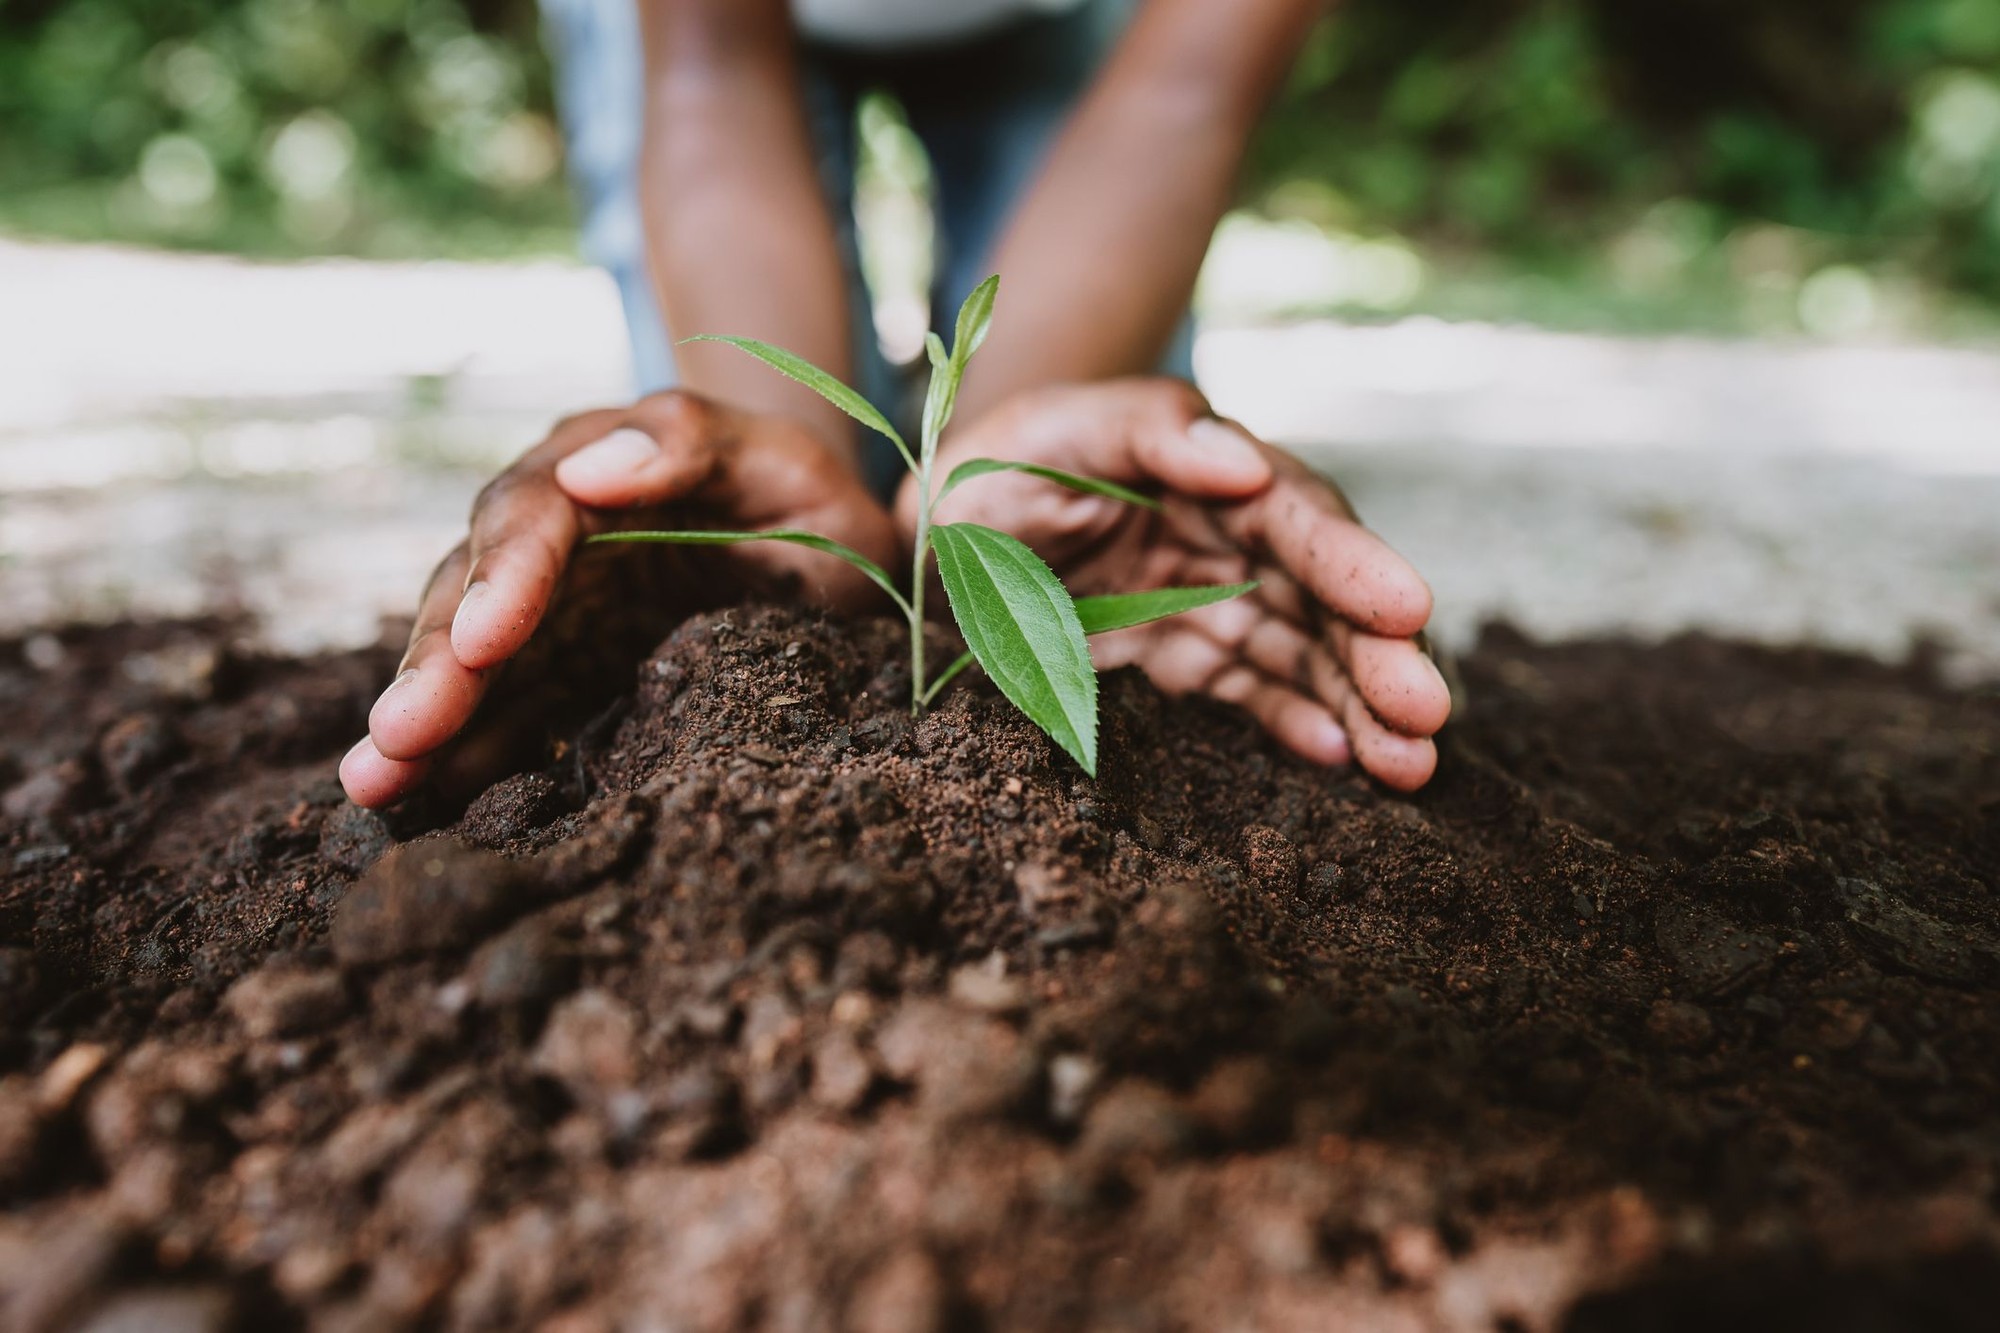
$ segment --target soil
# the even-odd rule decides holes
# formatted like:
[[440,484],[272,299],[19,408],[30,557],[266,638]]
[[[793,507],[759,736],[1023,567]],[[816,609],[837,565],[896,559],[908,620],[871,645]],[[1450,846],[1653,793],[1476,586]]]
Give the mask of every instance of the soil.
[[387,650],[292,661],[238,650],[227,623],[128,625],[0,642],[0,1197],[0,1328],[617,1330],[1506,1329],[1990,1327],[2000,1266],[2000,698],[1944,688],[1931,666],[1686,639],[1540,646],[1495,629],[1459,665],[1463,697],[1434,784],[1412,799],[1284,758],[1228,708],[1162,698],[1132,672],[1105,678],[1102,777],[1092,782],[980,682],[914,725],[900,708],[894,629],[749,606],[689,620],[642,666],[635,695],[446,823],[435,809],[381,818],[344,805],[332,769],[393,662]]

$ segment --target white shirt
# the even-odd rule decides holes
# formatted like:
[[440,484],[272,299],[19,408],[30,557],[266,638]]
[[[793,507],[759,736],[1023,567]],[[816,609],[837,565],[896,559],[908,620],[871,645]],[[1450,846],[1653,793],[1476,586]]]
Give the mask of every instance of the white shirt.
[[1078,7],[1083,0],[790,0],[795,21],[803,35],[834,45],[884,49],[942,44],[972,38],[1022,16],[1062,12]]

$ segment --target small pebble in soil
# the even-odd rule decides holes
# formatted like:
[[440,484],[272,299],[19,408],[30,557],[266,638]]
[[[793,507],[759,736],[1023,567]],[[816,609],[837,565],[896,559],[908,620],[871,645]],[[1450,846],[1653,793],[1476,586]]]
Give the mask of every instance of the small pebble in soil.
[[0,1080],[0,1191],[9,1191],[19,1188],[30,1180],[42,1163],[41,1147],[44,1117],[37,1105],[31,1084],[25,1076],[16,1075]]
[[296,1036],[325,1028],[344,1015],[349,1000],[340,974],[329,969],[305,969],[283,961],[270,963],[238,980],[224,995],[223,1006],[254,1040]]
[[32,772],[0,796],[0,812],[10,819],[25,823],[48,819],[81,807],[86,803],[89,774],[84,764],[76,759],[66,759],[42,767]]
[[1984,966],[2000,977],[2000,950],[1979,932],[1948,926],[1869,880],[1839,879],[1836,892],[1846,907],[1846,919],[1853,936],[1876,961],[1937,981],[1963,985],[1978,978]]
[[75,1210],[38,1229],[32,1250],[17,1256],[0,1256],[0,1291],[5,1293],[0,1308],[10,1329],[25,1333],[50,1333],[75,1328],[101,1295],[110,1289],[110,1277],[130,1242],[127,1228],[104,1209]]
[[101,766],[123,794],[131,795],[150,777],[168,764],[181,751],[180,741],[168,722],[157,714],[148,712],[129,715],[112,724],[99,739],[97,753]]
[[1079,889],[1071,880],[1067,867],[1036,860],[1021,862],[1013,871],[1013,880],[1017,898],[1023,912],[1032,919],[1052,913],[1061,913],[1074,906],[1081,896]]
[[637,1020],[629,1006],[603,989],[587,989],[564,1000],[553,1010],[531,1059],[534,1068],[562,1083],[581,1104],[605,1107],[614,1094],[632,1086],[637,1073]]
[[563,813],[561,788],[551,775],[541,772],[527,772],[505,779],[486,790],[468,807],[459,826],[461,831],[480,844],[497,848],[551,821]]
[[44,985],[43,971],[35,954],[31,949],[16,947],[0,947],[0,1030],[17,1032],[25,1029],[39,1007]]
[[838,949],[831,983],[838,989],[887,988],[894,983],[901,960],[901,950],[888,936],[878,931],[863,931],[843,937]]
[[1030,997],[1021,983],[1007,975],[1007,960],[1004,953],[996,951],[982,961],[964,964],[952,971],[947,993],[954,1002],[964,1007],[998,1015],[1017,1013],[1027,1006]]
[[861,1281],[848,1305],[845,1327],[853,1333],[943,1333],[949,1326],[949,1293],[936,1261],[920,1249],[903,1248],[881,1263]]
[[1047,1074],[1049,1085],[1049,1115],[1057,1124],[1068,1125],[1077,1122],[1082,1116],[1102,1077],[1102,1065],[1090,1056],[1074,1052],[1063,1052],[1050,1059]]
[[43,1114],[57,1114],[67,1110],[80,1093],[105,1066],[111,1055],[103,1044],[80,1042],[69,1047],[44,1070],[36,1084],[36,1101]]
[[885,1070],[892,1078],[917,1087],[919,1109],[940,1121],[974,1120],[1003,1115],[1025,1105],[1039,1080],[1039,1065],[1024,1041],[1004,1023],[926,999],[913,999],[900,1006],[877,1031],[874,1043]]
[[319,854],[327,863],[348,874],[360,874],[394,847],[394,840],[382,818],[373,812],[350,804],[341,804],[328,815],[321,827]]
[[333,920],[331,942],[338,961],[349,967],[378,964],[413,955],[464,948],[506,918],[530,905],[533,894],[522,865],[482,850],[446,840],[429,840],[404,845],[377,862],[342,900]]
[[1713,1037],[1713,1024],[1707,1012],[1696,1004],[1678,1000],[1662,1000],[1655,1004],[1648,1015],[1647,1030],[1657,1043],[1669,1050],[1686,1053],[1699,1052],[1707,1047]]
[[1298,849],[1282,832],[1267,825],[1253,824],[1242,829],[1244,865],[1251,878],[1263,892],[1276,896],[1288,896],[1296,893],[1300,884],[1301,862]]
[[1348,882],[1341,866],[1332,862],[1319,862],[1305,876],[1305,898],[1314,905],[1326,905],[1345,895],[1345,886]]
[[543,1003],[569,991],[578,973],[578,959],[545,921],[530,917],[483,945],[473,957],[469,970],[473,995],[479,1003],[492,1009]]
[[1270,1062],[1260,1057],[1248,1056],[1222,1061],[1209,1071],[1192,1093],[1188,1106],[1192,1114],[1219,1142],[1232,1146],[1250,1146],[1278,1135],[1286,1126],[1288,1106],[1282,1092],[1282,1083]]
[[848,1113],[858,1108],[866,1098],[874,1080],[874,1071],[851,1032],[837,1028],[823,1036],[813,1049],[810,1095],[816,1103],[831,1110]]
[[1752,994],[1744,998],[1741,1006],[1745,1014],[1766,1025],[1775,1026],[1783,1022],[1785,1017],[1785,1008],[1780,1002],[1769,996],[1761,994]]
[[1134,1162],[1162,1163],[1181,1158],[1193,1148],[1198,1133],[1195,1121],[1167,1091],[1145,1079],[1125,1079],[1105,1091],[1095,1102],[1086,1116],[1077,1146],[1081,1161],[1102,1170],[1122,1169]]

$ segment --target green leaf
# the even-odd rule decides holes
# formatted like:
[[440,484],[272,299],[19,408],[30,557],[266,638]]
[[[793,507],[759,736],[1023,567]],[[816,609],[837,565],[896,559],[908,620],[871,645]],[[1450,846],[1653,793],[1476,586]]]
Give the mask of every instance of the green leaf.
[[[1147,623],[1252,592],[1261,585],[1255,580],[1236,584],[1173,588],[1130,594],[1116,594],[1076,598],[1073,602],[1086,637]],[[969,651],[956,659],[932,680],[925,692],[925,703],[940,694],[949,682],[973,663],[974,657]]]
[[857,421],[891,440],[914,472],[916,464],[907,444],[889,421],[861,394],[806,360],[779,347],[752,339],[719,335],[696,335],[681,342],[715,342],[729,345],[750,354],[781,373],[811,389],[831,404]]
[[922,420],[921,451],[925,463],[929,464],[934,457],[941,434],[952,413],[961,376],[961,366],[948,358],[940,365],[934,363],[928,386]]
[[942,524],[931,532],[939,570],[955,618],[973,656],[1006,696],[1094,777],[1097,757],[1097,682],[1072,599],[1051,570],[1032,550],[1011,536],[978,524]]
[[928,359],[934,370],[942,370],[951,360],[940,337],[934,331],[926,331],[924,338]]
[[1259,586],[1257,580],[1234,584],[1159,589],[1143,592],[1082,597],[1075,599],[1075,607],[1086,636],[1130,627],[1169,617],[1249,593]]
[[808,531],[796,529],[771,529],[750,532],[713,531],[624,531],[599,534],[586,539],[588,543],[639,542],[693,545],[731,545],[764,540],[784,541],[834,555],[856,568],[890,595],[907,616],[911,613],[910,604],[882,567],[868,557],[841,543]]
[[960,484],[977,477],[1003,471],[1021,472],[1041,478],[1076,491],[1108,497],[1156,511],[1161,507],[1157,500],[1117,484],[1033,463],[985,458],[976,458],[961,463],[952,470],[939,493],[939,501]]
[[998,274],[987,277],[964,301],[957,316],[952,357],[962,372],[972,355],[984,341],[990,329],[999,281]]

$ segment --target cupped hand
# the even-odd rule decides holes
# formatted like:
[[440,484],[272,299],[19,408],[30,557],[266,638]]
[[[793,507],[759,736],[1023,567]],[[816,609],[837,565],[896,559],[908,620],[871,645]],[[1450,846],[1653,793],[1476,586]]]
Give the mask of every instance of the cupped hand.
[[[422,596],[411,637],[395,679],[371,710],[368,735],[350,750],[339,768],[346,793],[363,807],[392,805],[429,779],[462,790],[491,779],[538,732],[545,733],[559,696],[627,684],[621,677],[674,621],[745,592],[795,581],[809,597],[837,609],[861,610],[887,599],[860,574],[838,558],[786,543],[755,543],[718,550],[635,544],[577,548],[584,537],[616,529],[803,527],[847,544],[884,564],[899,558],[894,522],[841,454],[809,429],[788,419],[745,413],[689,394],[670,392],[568,419],[479,493],[467,537],[437,568]],[[491,695],[503,675],[526,694],[525,706],[510,709]]]
[[[1429,588],[1410,565],[1359,523],[1341,492],[1288,454],[1213,416],[1196,390],[1177,380],[1146,379],[1041,389],[1015,397],[948,437],[940,449],[937,475],[974,456],[1033,462],[1147,491],[1162,501],[1158,513],[1016,473],[991,474],[956,490],[938,507],[937,522],[974,521],[1009,532],[1040,552],[1076,596],[1261,579],[1256,593],[1173,618],[1093,638],[1091,655],[1100,668],[1136,663],[1167,693],[1201,692],[1246,708],[1279,741],[1305,758],[1329,765],[1355,761],[1389,787],[1414,791],[1430,778],[1437,762],[1433,736],[1451,711],[1449,689],[1418,638],[1432,608]],[[912,526],[917,504],[915,484],[906,484],[898,500],[898,521]]]

